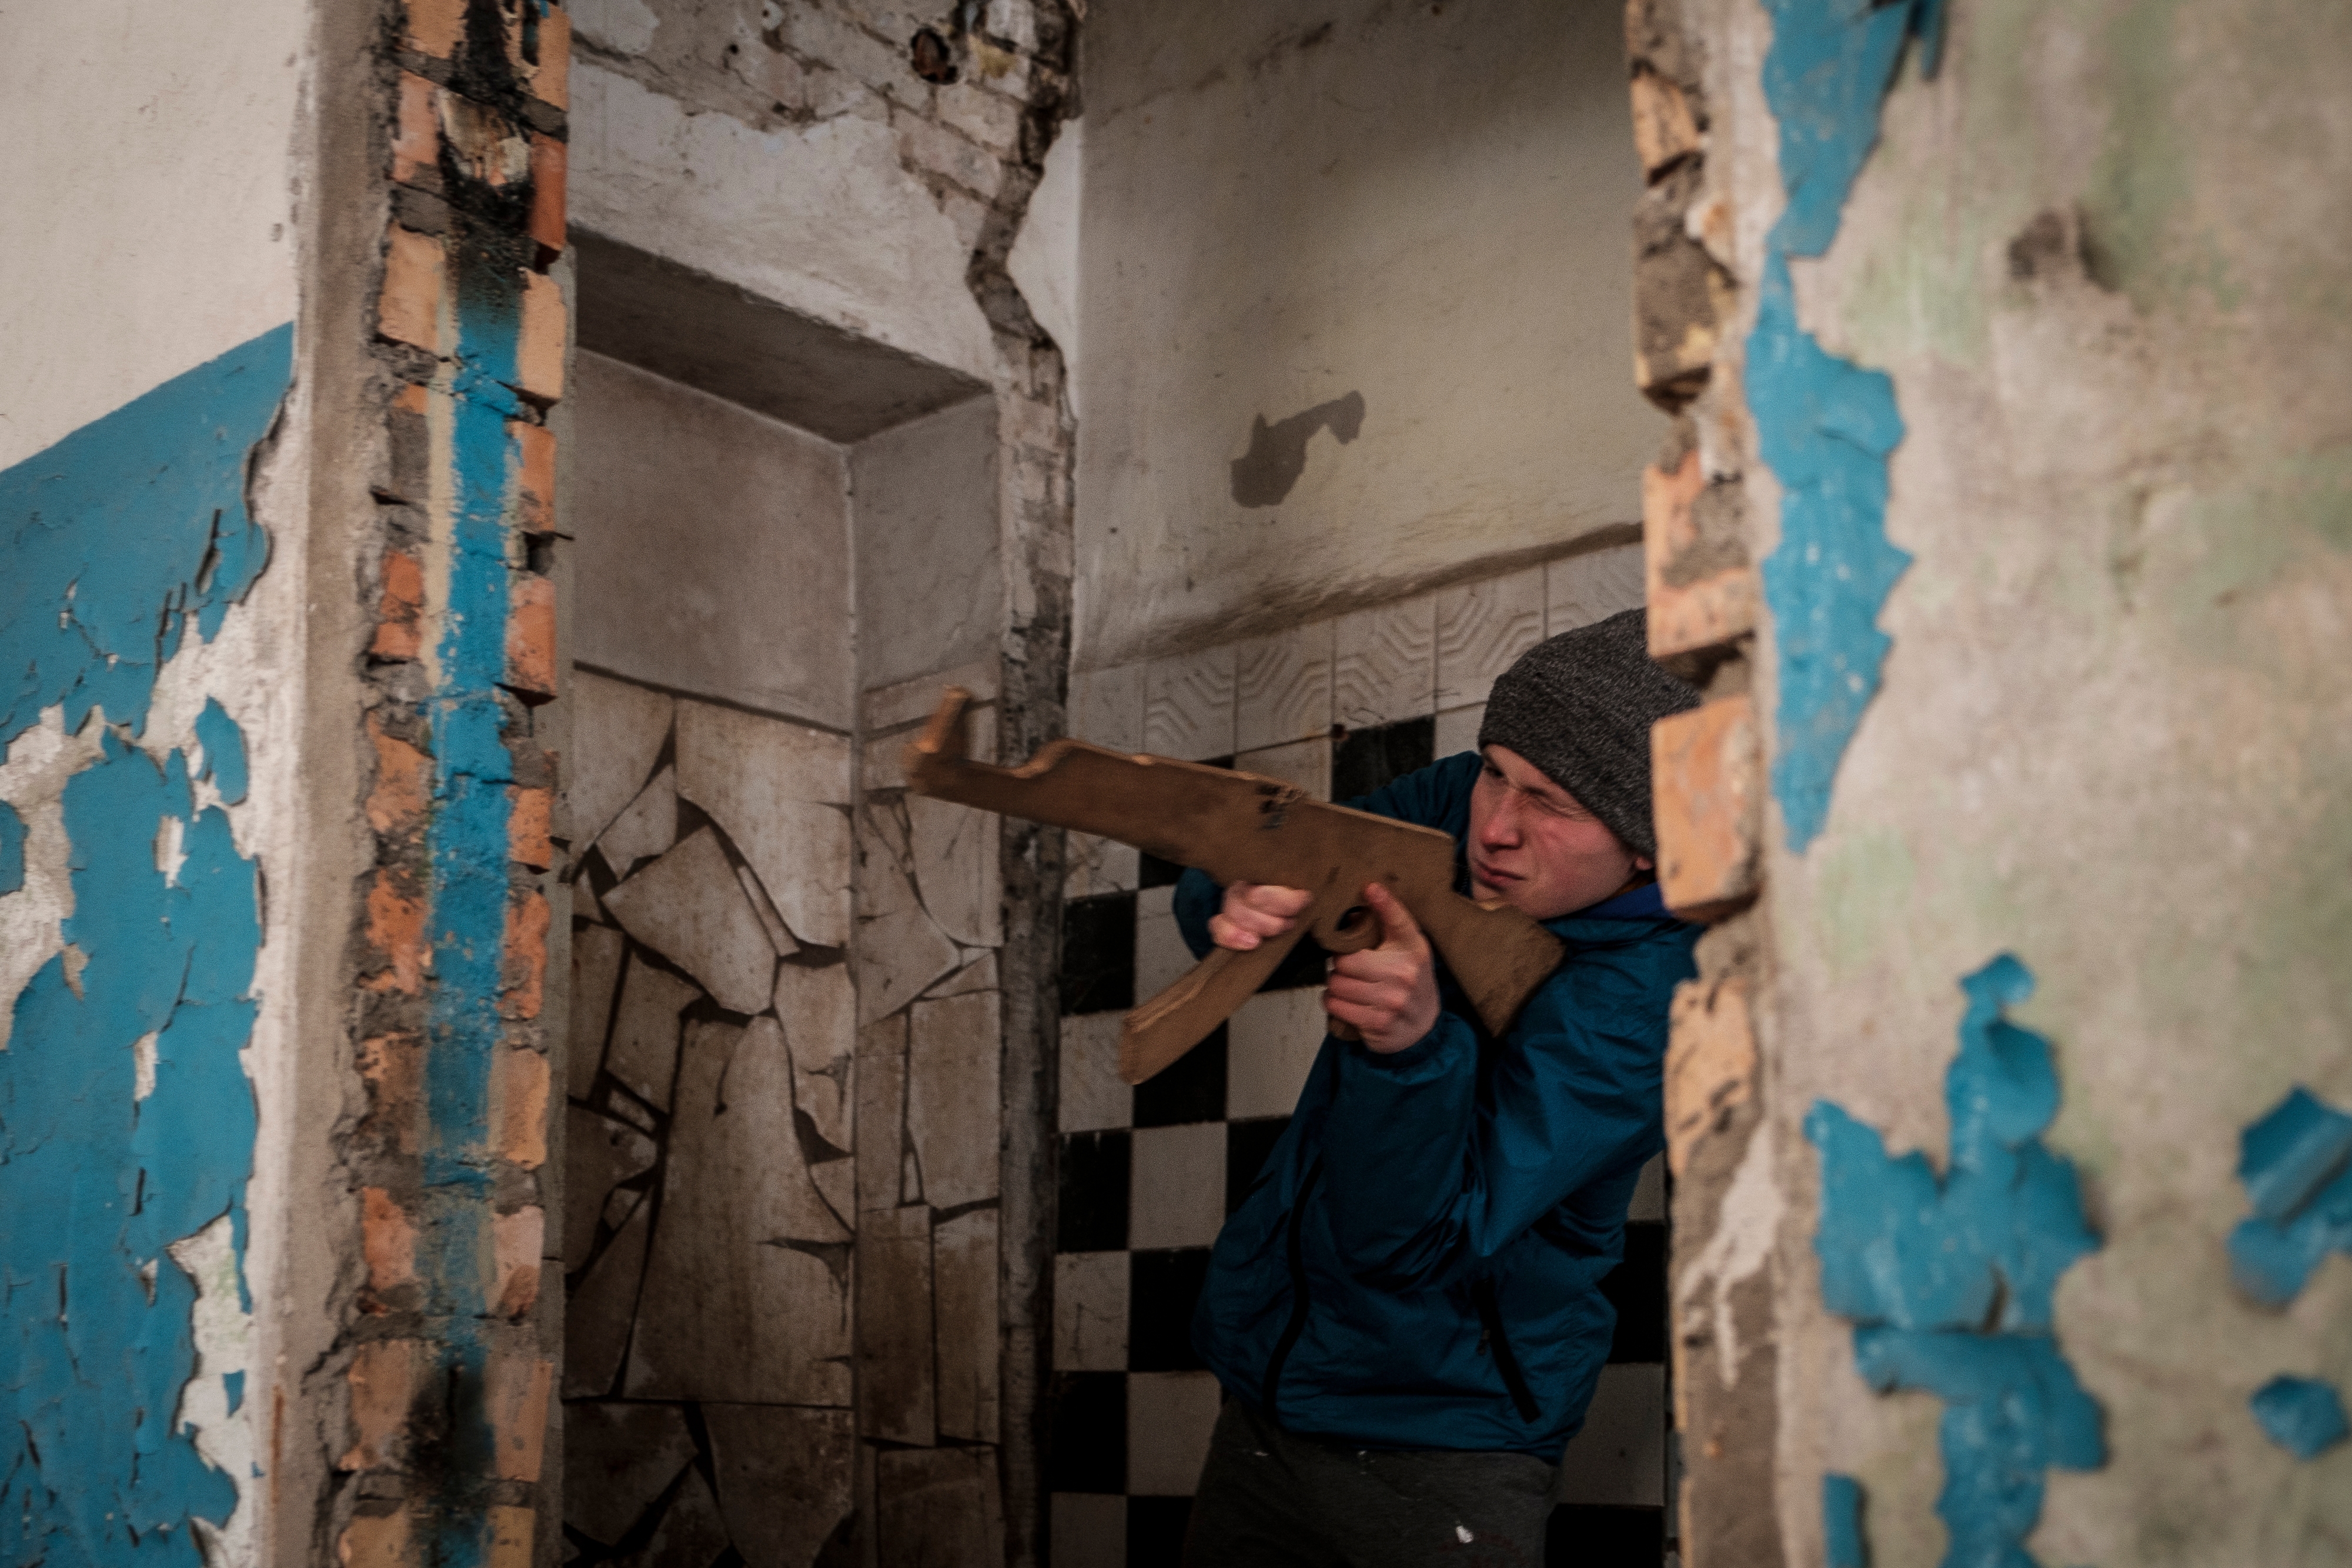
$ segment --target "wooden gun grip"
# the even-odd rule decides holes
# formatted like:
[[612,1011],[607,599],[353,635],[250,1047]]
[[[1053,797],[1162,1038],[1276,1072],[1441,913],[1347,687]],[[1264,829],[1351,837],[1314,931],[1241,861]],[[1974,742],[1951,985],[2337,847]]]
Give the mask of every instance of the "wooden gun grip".
[[1234,1011],[1266,980],[1306,933],[1307,922],[1301,919],[1288,932],[1244,953],[1219,946],[1174,984],[1125,1016],[1120,1041],[1119,1070],[1121,1078],[1130,1085],[1141,1083],[1181,1057]]

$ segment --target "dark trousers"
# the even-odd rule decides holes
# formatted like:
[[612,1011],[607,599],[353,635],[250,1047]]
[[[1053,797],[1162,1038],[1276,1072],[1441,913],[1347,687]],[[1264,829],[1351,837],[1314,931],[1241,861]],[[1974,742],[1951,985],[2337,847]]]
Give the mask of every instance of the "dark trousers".
[[1237,1399],[1228,1398],[1217,1424],[1191,1512],[1183,1561],[1186,1568],[1422,1568],[1435,1563],[1471,1568],[1540,1568],[1557,1467],[1524,1454],[1363,1450],[1281,1431]]

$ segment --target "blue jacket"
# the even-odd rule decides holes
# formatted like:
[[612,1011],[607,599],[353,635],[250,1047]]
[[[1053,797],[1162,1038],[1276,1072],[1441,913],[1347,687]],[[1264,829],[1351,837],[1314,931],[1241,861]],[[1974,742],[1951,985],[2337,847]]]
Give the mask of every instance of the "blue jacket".
[[[1652,886],[1547,923],[1570,953],[1500,1041],[1484,1033],[1459,988],[1440,967],[1442,1014],[1428,1038],[1393,1055],[1326,1037],[1291,1121],[1247,1197],[1220,1232],[1193,1324],[1194,1343],[1226,1388],[1288,1429],[1370,1448],[1520,1451],[1554,1462],[1580,1425],[1612,1343],[1615,1313],[1597,1285],[1622,1258],[1624,1220],[1641,1166],[1662,1148],[1662,1071],[1672,989],[1691,975],[1697,928],[1666,915]],[[1457,886],[1469,887],[1462,850],[1479,758],[1467,753],[1444,759],[1351,805],[1450,832],[1457,842]],[[1190,945],[1204,954],[1220,891],[1195,870],[1180,883],[1175,909]]]

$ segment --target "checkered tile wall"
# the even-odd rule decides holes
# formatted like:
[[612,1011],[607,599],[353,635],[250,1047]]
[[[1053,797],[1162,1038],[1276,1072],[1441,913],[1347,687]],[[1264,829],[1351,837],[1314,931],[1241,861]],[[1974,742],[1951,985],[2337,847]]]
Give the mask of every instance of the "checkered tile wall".
[[[1053,1560],[1059,1568],[1148,1568],[1177,1563],[1193,1489],[1220,1403],[1220,1389],[1191,1347],[1190,1322],[1214,1238],[1280,1135],[1323,1036],[1319,990],[1312,987],[1260,993],[1204,1044],[1146,1084],[1129,1091],[1115,1073],[1120,1013],[1181,976],[1192,963],[1171,909],[1177,868],[1144,858],[1103,879],[1132,884],[1070,898],[1065,914],[1059,1202],[1054,1340],[1055,1399],[1051,1455]],[[1625,1261],[1605,1284],[1621,1312],[1617,1339],[1585,1429],[1568,1450],[1553,1541],[1572,1543],[1578,1568],[1656,1568],[1666,1553],[1665,1211],[1662,1165],[1652,1168],[1635,1199]],[[1291,778],[1337,800],[1357,796],[1433,760],[1444,728],[1458,750],[1475,734],[1475,709],[1345,731],[1330,741],[1285,746]],[[1241,765],[1280,774],[1284,769],[1246,755]]]

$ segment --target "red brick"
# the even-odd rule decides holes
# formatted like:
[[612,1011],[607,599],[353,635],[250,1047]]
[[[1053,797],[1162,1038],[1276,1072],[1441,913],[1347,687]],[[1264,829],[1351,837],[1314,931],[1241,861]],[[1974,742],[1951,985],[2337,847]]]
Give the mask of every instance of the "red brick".
[[415,1568],[420,1560],[405,1509],[381,1514],[354,1514],[337,1543],[337,1556],[341,1568]]
[[546,1162],[546,1130],[551,1086],[550,1063],[543,1054],[529,1049],[501,1048],[494,1060],[493,1100],[497,1109],[498,1155],[522,1169],[536,1169]]
[[421,653],[421,621],[425,592],[421,564],[414,556],[399,550],[388,550],[383,559],[382,573],[383,587],[376,634],[369,651],[373,656],[388,660],[415,660]]
[[368,1272],[370,1291],[379,1295],[399,1286],[415,1282],[415,1228],[408,1215],[386,1188],[362,1187],[362,1249]]
[[551,833],[552,789],[526,788],[510,786],[509,855],[516,862],[535,870],[548,870],[553,859]]
[[1685,1171],[1692,1150],[1706,1137],[1725,1128],[1733,1111],[1753,1097],[1757,1058],[1747,981],[1734,976],[1716,982],[1688,980],[1678,987],[1670,1009],[1670,1039],[1664,1067],[1664,1114],[1669,1167],[1677,1177]]
[[534,890],[509,903],[504,942],[499,1014],[509,1019],[537,1019],[542,1005],[547,937],[552,919],[546,897]]
[[509,579],[506,685],[526,699],[551,700],[556,694],[556,620],[553,582],[546,577],[520,572]]
[[488,1509],[486,1568],[532,1568],[536,1518],[532,1508],[495,1504]]
[[389,340],[405,342],[436,354],[439,350],[439,319],[442,308],[445,257],[440,240],[395,225],[391,227],[386,247],[384,280],[379,305],[378,334]]
[[520,1321],[530,1312],[538,1296],[545,1243],[544,1210],[531,1205],[509,1214],[492,1216],[493,1253],[497,1283],[494,1297],[494,1314],[509,1321]]
[[568,110],[568,78],[571,50],[571,25],[567,12],[551,8],[543,13],[539,23],[538,49],[539,58],[535,68],[523,61],[530,94],[557,110]]
[[567,154],[566,143],[536,132],[531,138],[530,168],[532,182],[532,196],[529,217],[529,233],[546,256],[560,252],[566,246],[566,204]]
[[487,1370],[487,1392],[494,1443],[493,1473],[497,1479],[537,1483],[541,1474],[553,1370],[553,1362],[526,1354],[494,1354]]
[[430,777],[430,760],[425,754],[404,740],[385,733],[376,714],[369,713],[365,725],[376,756],[376,777],[364,808],[371,825],[380,833],[397,836],[421,824],[425,811]]
[[1731,567],[1680,586],[1667,582],[1677,560],[1699,543],[1693,508],[1707,485],[1695,447],[1672,474],[1651,465],[1643,474],[1643,530],[1648,642],[1652,657],[1662,658],[1726,643],[1754,630],[1757,617],[1756,575],[1749,567]]
[[545,426],[512,420],[507,427],[509,437],[515,444],[520,460],[516,491],[517,522],[526,533],[546,533],[555,531],[555,472],[557,444],[553,433]]
[[420,173],[438,173],[439,134],[436,97],[438,90],[429,79],[404,71],[400,75],[397,115],[393,143],[393,181],[403,183],[415,182]]
[[363,1343],[355,1354],[348,1372],[352,1444],[338,1461],[338,1468],[348,1472],[400,1466],[406,1458],[408,1420],[422,1346],[415,1341],[397,1340]]
[[1690,919],[1717,919],[1750,900],[1756,892],[1760,771],[1751,701],[1744,695],[1712,701],[1659,722],[1653,729],[1654,810],[1659,849],[1658,875],[1665,904],[1675,913]]
[[468,0],[406,0],[406,47],[435,58],[447,58],[464,35],[465,15]]
[[520,392],[545,404],[560,401],[563,389],[563,359],[567,329],[565,308],[560,287],[551,277],[534,272],[526,272],[516,356]]
[[391,868],[380,869],[367,900],[369,944],[381,957],[383,966],[370,973],[366,988],[375,990],[395,990],[411,996],[419,993],[428,957],[424,933],[425,912],[424,902],[401,893]]
[[397,1032],[363,1039],[356,1052],[358,1067],[368,1087],[369,1109],[359,1128],[361,1135],[401,1154],[415,1154],[418,1150],[424,1061],[421,1042],[414,1034]]
[[1654,175],[1675,159],[1700,149],[1701,137],[1690,107],[1679,86],[1646,69],[1636,69],[1631,83],[1634,138],[1638,155],[1647,174]]

